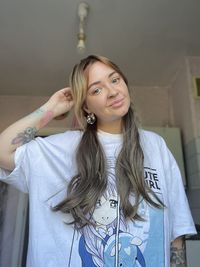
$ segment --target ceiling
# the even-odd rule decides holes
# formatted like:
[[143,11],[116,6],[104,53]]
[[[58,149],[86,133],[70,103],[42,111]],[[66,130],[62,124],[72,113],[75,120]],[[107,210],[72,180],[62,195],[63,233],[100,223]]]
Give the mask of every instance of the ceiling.
[[139,86],[168,86],[179,68],[182,56],[200,56],[200,0],[86,0],[90,7],[86,28],[87,38],[86,42],[87,48],[85,54],[81,55],[76,51],[78,26],[77,8],[80,1],[76,0],[0,0],[0,95],[49,95],[68,84],[68,76],[74,64],[86,55],[96,53],[109,57],[120,66],[128,78],[131,84]]

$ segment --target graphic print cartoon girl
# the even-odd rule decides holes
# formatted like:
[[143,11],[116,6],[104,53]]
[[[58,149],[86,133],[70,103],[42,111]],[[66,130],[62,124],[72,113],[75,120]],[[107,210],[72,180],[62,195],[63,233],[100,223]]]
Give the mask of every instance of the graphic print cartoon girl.
[[[140,266],[144,267],[145,263],[144,258],[141,251],[138,246],[142,244],[142,241],[135,237],[135,238],[129,233],[128,226],[126,225],[124,216],[121,213],[118,218],[118,198],[115,184],[113,175],[109,175],[107,190],[98,201],[95,209],[92,215],[92,221],[95,225],[87,225],[80,230],[82,235],[79,242],[79,252],[82,262],[82,267],[103,267],[114,266],[116,259],[116,247],[118,247],[119,259],[122,265],[120,266]],[[136,261],[142,263],[139,265],[135,265]],[[116,240],[120,240],[118,244],[116,244]]]

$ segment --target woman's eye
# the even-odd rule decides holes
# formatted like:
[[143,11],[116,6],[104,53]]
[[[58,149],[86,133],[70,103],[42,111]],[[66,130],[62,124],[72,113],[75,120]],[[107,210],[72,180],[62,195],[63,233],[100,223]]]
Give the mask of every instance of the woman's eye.
[[120,77],[115,77],[112,79],[112,83],[117,84],[119,83],[120,79]]
[[97,95],[101,93],[102,89],[100,88],[96,88],[92,90],[91,94],[93,95]]

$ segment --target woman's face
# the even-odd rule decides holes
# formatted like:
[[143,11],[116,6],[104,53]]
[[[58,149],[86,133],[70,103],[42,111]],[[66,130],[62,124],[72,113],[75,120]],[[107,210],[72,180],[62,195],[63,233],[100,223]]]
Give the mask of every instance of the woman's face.
[[117,131],[120,132],[121,130],[122,118],[128,111],[130,104],[130,98],[127,86],[124,81],[120,74],[110,67],[102,63],[97,61],[88,68],[88,89],[85,102],[85,106],[84,108],[87,113],[94,113],[97,118],[97,128],[109,132]]

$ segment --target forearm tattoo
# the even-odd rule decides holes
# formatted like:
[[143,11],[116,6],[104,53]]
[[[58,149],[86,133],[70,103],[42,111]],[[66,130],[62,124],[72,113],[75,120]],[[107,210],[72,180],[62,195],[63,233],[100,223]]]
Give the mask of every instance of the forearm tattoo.
[[12,140],[12,144],[14,145],[19,144],[24,144],[29,142],[34,139],[35,136],[37,132],[37,129],[35,127],[31,128],[33,127],[28,127],[24,132],[20,133]]
[[171,264],[171,267],[186,267],[186,256],[185,243],[183,240],[182,247],[180,248],[178,248],[174,246],[173,245],[172,243],[171,247],[171,256],[170,260]]
[[34,111],[31,115],[39,115],[44,113],[44,110],[42,108],[38,108],[38,109]]
[[[35,135],[36,135],[37,131],[36,127],[28,127],[22,133],[18,133],[16,137],[13,139],[11,143],[14,145],[24,144],[29,142],[34,139]],[[27,116],[38,116],[40,117],[38,122],[37,124],[37,128],[39,129],[43,127],[52,120],[53,116],[53,112],[48,110],[46,111],[41,108],[38,109],[29,115]]]
[[34,115],[41,115],[39,116],[43,115],[42,116],[38,124],[39,128],[42,128],[43,127],[50,122],[53,118],[53,112],[49,110],[47,111],[46,111],[41,108],[38,109],[30,115],[36,116]]

